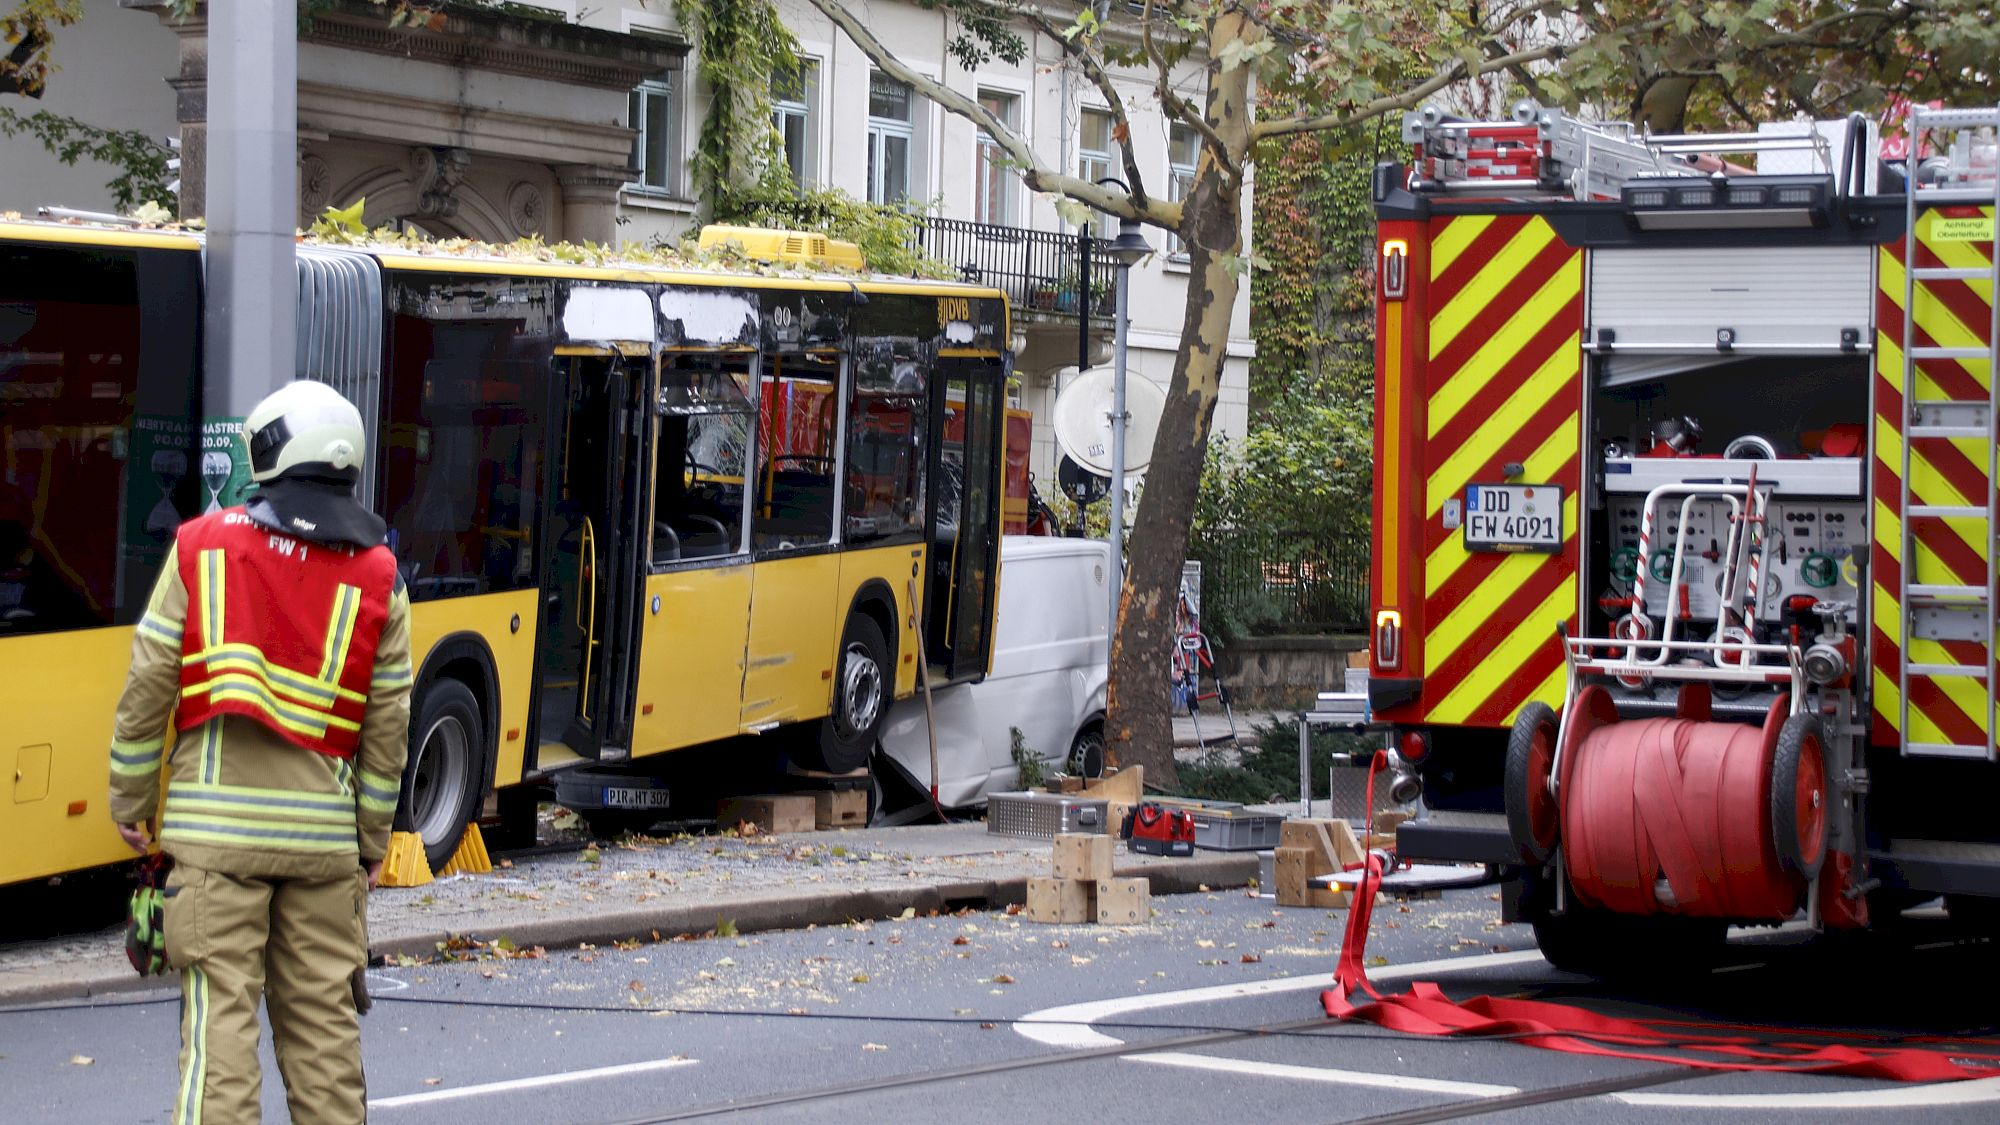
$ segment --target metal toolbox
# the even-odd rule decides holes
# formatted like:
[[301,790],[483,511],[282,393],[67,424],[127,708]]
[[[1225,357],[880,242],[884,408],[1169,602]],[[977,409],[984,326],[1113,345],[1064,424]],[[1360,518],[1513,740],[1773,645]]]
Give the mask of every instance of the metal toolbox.
[[1194,846],[1203,849],[1229,851],[1264,850],[1277,848],[1284,816],[1247,811],[1241,803],[1184,799],[1156,799],[1160,805],[1185,809],[1192,814],[1195,826]]
[[989,794],[987,823],[989,833],[1003,835],[1053,840],[1056,835],[1064,833],[1103,833],[1107,831],[1107,800],[1100,798],[1088,798],[1072,794],[1055,794],[1035,792]]

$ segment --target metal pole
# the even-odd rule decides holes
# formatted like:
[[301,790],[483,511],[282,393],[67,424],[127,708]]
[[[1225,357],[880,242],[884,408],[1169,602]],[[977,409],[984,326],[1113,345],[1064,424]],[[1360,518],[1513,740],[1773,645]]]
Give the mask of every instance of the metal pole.
[[1304,713],[1300,713],[1298,721],[1299,731],[1299,764],[1300,798],[1302,815],[1308,818],[1312,817],[1312,794],[1310,768],[1310,722]]
[[1087,226],[1079,233],[1079,289],[1078,302],[1079,318],[1077,371],[1080,376],[1090,368],[1089,358],[1089,333],[1091,321],[1089,295],[1091,289],[1093,260],[1092,247],[1093,239]]
[[1108,533],[1110,593],[1109,630],[1107,637],[1107,650],[1116,643],[1123,581],[1122,540],[1124,517],[1127,413],[1126,397],[1128,312],[1130,265],[1121,260],[1117,271],[1114,332],[1114,403],[1110,417],[1112,434],[1112,464],[1109,527]]
[[293,5],[260,0],[211,0],[208,38],[206,199],[209,235],[207,244],[206,367],[203,431],[203,477],[211,486],[211,503],[222,507],[238,503],[248,476],[248,453],[240,437],[240,422],[260,398],[295,375],[297,282],[294,249],[297,207],[297,15]]

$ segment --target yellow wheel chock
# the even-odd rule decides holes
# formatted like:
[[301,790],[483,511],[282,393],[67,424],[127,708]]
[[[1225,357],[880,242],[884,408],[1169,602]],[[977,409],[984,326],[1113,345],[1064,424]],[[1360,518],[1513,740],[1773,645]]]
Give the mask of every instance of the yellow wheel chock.
[[426,855],[422,837],[414,832],[392,831],[379,882],[379,886],[404,888],[422,886],[434,880]]
[[440,876],[459,874],[480,874],[489,873],[494,869],[479,826],[475,821],[468,824],[462,839],[453,855],[437,873]]

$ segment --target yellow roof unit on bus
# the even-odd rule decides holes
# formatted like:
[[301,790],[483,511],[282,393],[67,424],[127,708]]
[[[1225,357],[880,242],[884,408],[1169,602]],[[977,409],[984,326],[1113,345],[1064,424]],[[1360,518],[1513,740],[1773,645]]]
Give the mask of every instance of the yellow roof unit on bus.
[[750,258],[758,260],[849,269],[859,271],[866,267],[858,245],[851,242],[831,239],[820,233],[729,225],[709,225],[700,232],[698,244],[703,249],[716,248],[731,242],[739,244]]

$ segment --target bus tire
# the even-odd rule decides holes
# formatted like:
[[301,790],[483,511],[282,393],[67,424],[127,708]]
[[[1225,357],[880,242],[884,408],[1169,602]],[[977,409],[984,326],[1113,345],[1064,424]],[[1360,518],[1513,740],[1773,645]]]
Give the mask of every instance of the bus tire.
[[411,746],[403,777],[400,824],[421,835],[428,861],[434,871],[446,863],[457,849],[467,824],[478,816],[482,797],[485,736],[477,698],[461,680],[439,677],[422,690],[411,727]]
[[847,773],[865,766],[887,717],[893,694],[894,660],[879,625],[865,613],[851,613],[844,628],[835,671],[830,713],[820,724],[817,738],[804,751],[816,759],[810,764],[831,773]]

